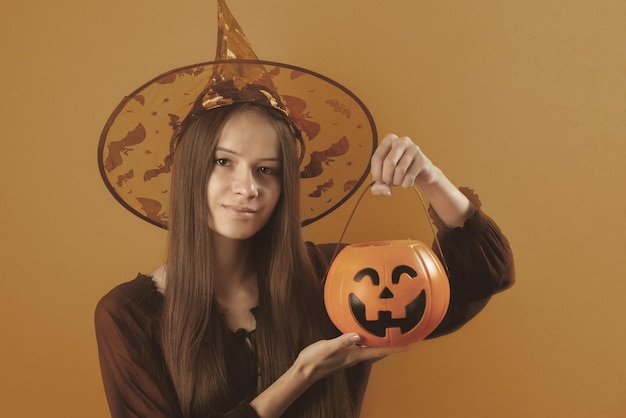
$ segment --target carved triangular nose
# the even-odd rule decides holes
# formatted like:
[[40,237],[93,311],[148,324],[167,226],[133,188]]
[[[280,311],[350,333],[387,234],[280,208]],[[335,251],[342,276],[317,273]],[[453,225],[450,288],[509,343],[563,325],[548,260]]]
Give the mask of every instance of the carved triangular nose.
[[392,298],[394,297],[393,293],[390,291],[388,287],[385,287],[385,288],[378,297],[382,299],[387,299]]

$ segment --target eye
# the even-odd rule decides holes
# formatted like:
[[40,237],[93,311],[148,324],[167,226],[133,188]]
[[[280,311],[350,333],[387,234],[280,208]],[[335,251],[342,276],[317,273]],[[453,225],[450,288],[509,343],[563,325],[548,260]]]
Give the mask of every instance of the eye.
[[373,285],[379,286],[380,282],[380,278],[378,273],[375,269],[368,267],[366,267],[358,272],[355,276],[354,279],[356,282],[360,282],[364,277],[369,277],[371,280]]
[[220,166],[226,166],[230,165],[231,161],[229,159],[225,158],[216,158],[214,162],[215,162],[215,165]]
[[398,284],[400,280],[400,278],[403,274],[407,274],[410,278],[414,278],[417,277],[417,273],[415,270],[408,266],[404,265],[399,265],[401,266],[397,266],[393,269],[392,276],[392,283],[394,284]]
[[259,167],[258,171],[263,174],[268,175],[277,175],[279,171],[279,169],[271,167],[263,166],[261,167]]

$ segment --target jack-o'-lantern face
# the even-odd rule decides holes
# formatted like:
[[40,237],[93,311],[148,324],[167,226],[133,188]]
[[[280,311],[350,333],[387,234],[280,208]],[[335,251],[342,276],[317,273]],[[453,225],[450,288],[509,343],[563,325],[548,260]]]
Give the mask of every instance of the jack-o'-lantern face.
[[326,308],[333,323],[343,332],[357,332],[362,338],[364,345],[373,346],[405,345],[421,340],[431,333],[441,321],[447,310],[449,301],[449,283],[443,267],[431,249],[419,241],[383,241],[352,245],[343,249],[334,260],[327,277],[325,287],[325,298]]
[[[391,279],[393,291],[386,285],[380,286],[380,277],[377,271],[370,267],[364,268],[356,274],[353,280],[360,282],[366,277],[371,280],[373,286],[380,287],[375,290],[370,289],[364,284],[355,287],[354,292],[349,295],[350,309],[357,322],[370,333],[378,337],[385,337],[387,328],[399,328],[402,333],[406,333],[417,326],[423,315],[426,304],[425,289],[419,289],[420,285],[417,272],[409,266],[401,265],[393,268]],[[380,293],[376,300],[371,297],[371,291]],[[368,308],[371,317],[374,312],[375,319],[368,319],[367,312]],[[388,299],[397,299],[388,305]],[[366,306],[363,300],[370,301]],[[399,284],[402,277],[403,283]]]

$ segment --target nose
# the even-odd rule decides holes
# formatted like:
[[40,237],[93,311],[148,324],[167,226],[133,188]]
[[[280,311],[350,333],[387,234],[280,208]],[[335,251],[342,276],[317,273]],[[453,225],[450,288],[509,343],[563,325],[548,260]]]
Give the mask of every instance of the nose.
[[242,196],[246,198],[253,198],[258,196],[258,185],[257,185],[253,174],[250,170],[242,169],[237,172],[234,176],[232,182],[232,188],[233,192]]
[[390,299],[394,297],[394,295],[387,286],[385,288],[381,293],[379,296],[380,299]]

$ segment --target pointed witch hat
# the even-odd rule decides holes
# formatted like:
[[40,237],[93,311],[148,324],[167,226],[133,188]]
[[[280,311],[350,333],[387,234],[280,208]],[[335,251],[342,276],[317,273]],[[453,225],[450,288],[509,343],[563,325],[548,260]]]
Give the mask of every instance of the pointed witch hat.
[[363,103],[350,91],[335,81],[309,70],[291,65],[259,60],[243,32],[223,0],[218,0],[218,40],[215,60],[171,70],[149,81],[124,98],[109,118],[102,132],[98,148],[98,160],[101,175],[108,189],[123,206],[142,219],[163,228],[168,226],[169,192],[172,158],[178,139],[190,121],[201,112],[238,102],[256,102],[281,110],[300,132],[301,222],[303,226],[322,218],[344,203],[360,186],[369,172],[369,160],[377,144],[377,134],[372,116]]

